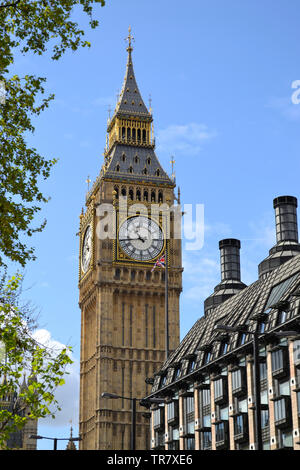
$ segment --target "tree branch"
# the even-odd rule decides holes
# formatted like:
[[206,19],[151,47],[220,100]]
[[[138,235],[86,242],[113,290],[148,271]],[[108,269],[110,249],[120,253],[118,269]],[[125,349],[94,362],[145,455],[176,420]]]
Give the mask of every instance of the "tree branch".
[[4,5],[0,5],[0,9],[1,8],[16,7],[20,2],[22,0],[16,0],[15,2],[6,4]]

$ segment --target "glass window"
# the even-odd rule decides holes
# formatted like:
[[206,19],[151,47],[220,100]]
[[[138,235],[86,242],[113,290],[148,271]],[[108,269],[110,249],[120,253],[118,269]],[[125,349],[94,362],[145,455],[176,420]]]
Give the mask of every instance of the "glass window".
[[283,420],[287,419],[286,418],[286,402],[284,398],[277,400],[274,403],[275,421],[275,422]]
[[211,415],[210,413],[203,416],[203,427],[204,427],[208,428],[211,427]]
[[300,392],[297,392],[297,399],[298,413],[298,417],[300,414]]
[[245,400],[240,400],[238,406],[239,412],[242,413],[247,413],[248,411],[248,406],[247,399],[243,399]]
[[265,310],[269,308],[280,300],[291,285],[292,283],[297,277],[299,273],[298,273],[293,276],[289,278],[277,285],[273,287],[271,291],[267,302],[265,308]]
[[189,363],[188,369],[188,373],[192,372],[194,370],[195,364],[195,360],[191,360]]
[[264,441],[263,444],[263,450],[270,450],[270,444],[269,439],[268,441]]
[[222,378],[217,380],[214,383],[214,387],[215,399],[217,399],[223,396],[224,393],[223,380]]
[[209,431],[205,432],[204,431],[202,438],[202,446],[203,450],[210,448],[211,448],[211,432]]
[[210,361],[211,357],[211,353],[212,352],[208,351],[206,353],[205,351],[204,357],[203,364],[206,364]]
[[172,434],[172,440],[179,440],[179,429],[177,428],[171,428],[173,429]]
[[229,415],[228,412],[228,407],[224,407],[226,408],[220,408],[220,419],[222,420],[226,420],[224,421],[228,420]]
[[300,363],[300,340],[297,340],[293,342],[293,350],[294,362],[296,363]]
[[186,438],[185,441],[185,450],[194,450],[195,448],[195,439],[193,438]]
[[232,373],[232,390],[234,391],[241,388],[242,386],[242,380],[241,371],[239,368],[238,370],[234,370]]
[[241,414],[239,415],[237,415],[234,420],[234,434],[236,435],[245,433],[246,429],[245,428],[245,415]]
[[261,404],[269,405],[268,404],[268,394],[267,390],[265,390],[261,392]]
[[292,432],[281,432],[281,439],[282,447],[288,447],[292,448],[293,446],[293,439]]
[[267,428],[269,425],[269,410],[262,410],[261,413],[261,427],[263,428]]
[[210,405],[211,402],[210,395],[211,397],[210,393],[210,389],[204,389],[200,392],[202,392],[202,406],[206,406]]
[[186,414],[189,414],[194,412],[194,398],[193,396],[191,397],[186,397],[185,400],[185,408]]
[[260,322],[258,326],[258,332],[260,333],[264,333],[266,325],[265,322]]
[[238,341],[238,345],[242,345],[245,344],[246,338],[247,335],[245,333],[241,333],[239,336]]
[[227,353],[229,347],[229,343],[226,341],[224,342],[222,342],[220,347],[220,351],[219,355],[221,356]]
[[225,439],[225,423],[219,423],[215,425],[215,428],[216,442],[224,441]]
[[274,372],[283,369],[283,353],[282,349],[280,349],[276,351],[273,351],[271,356],[272,358],[272,371]]
[[180,377],[181,368],[179,367],[175,370],[174,379],[175,380]]
[[267,377],[267,366],[266,362],[263,362],[259,364],[260,372],[260,379],[261,381],[266,379]]
[[278,315],[278,324],[281,324],[285,322],[287,318],[287,312],[285,311],[280,311]]
[[279,394],[282,395],[290,395],[290,385],[289,381],[285,381],[285,382],[279,384]]
[[177,411],[178,409],[178,404],[177,400],[175,403],[174,401],[172,402],[167,404],[167,417],[168,421],[174,420],[178,415]]
[[160,386],[163,387],[166,383],[167,376],[166,373],[163,377],[162,375],[161,382]]
[[158,427],[162,424],[161,421],[161,416],[162,416],[161,412],[161,408],[157,408],[159,409],[154,410],[153,415],[153,421],[154,427]]

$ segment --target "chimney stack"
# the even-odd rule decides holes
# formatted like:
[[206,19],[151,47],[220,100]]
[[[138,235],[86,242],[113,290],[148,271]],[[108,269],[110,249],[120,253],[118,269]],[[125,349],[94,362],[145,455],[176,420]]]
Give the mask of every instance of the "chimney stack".
[[240,273],[240,250],[241,244],[239,240],[235,239],[224,239],[219,242],[220,255],[221,267],[221,281],[232,280],[236,280],[240,281],[241,276]]
[[224,239],[219,242],[221,269],[221,281],[214,289],[214,293],[207,298],[204,303],[205,316],[226,300],[239,292],[247,286],[241,282],[240,265],[240,252],[241,244],[239,240],[235,239]]
[[297,198],[290,196],[282,196],[274,199],[273,204],[275,210],[276,232],[276,239],[278,243],[285,241],[293,241],[298,243],[298,236],[297,213]]
[[260,263],[258,269],[260,279],[264,278],[275,269],[287,261],[300,253],[300,246],[298,242],[297,206],[297,198],[292,196],[281,196],[273,199],[273,204],[275,211],[276,237],[277,244],[269,250],[269,256]]

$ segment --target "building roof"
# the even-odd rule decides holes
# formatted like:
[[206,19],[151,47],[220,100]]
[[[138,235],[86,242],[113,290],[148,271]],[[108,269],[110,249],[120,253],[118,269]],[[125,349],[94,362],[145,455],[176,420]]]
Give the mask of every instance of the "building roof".
[[134,72],[132,58],[131,49],[127,49],[128,51],[128,56],[125,76],[122,88],[117,105],[115,111],[114,115],[126,115],[142,117],[152,120],[152,117],[145,104],[139,90],[136,80]]
[[127,50],[128,54],[126,70],[125,76],[122,88],[116,108],[112,120],[113,120],[115,115],[126,115],[142,117],[146,118],[148,120],[152,120],[151,114],[145,105],[139,90],[135,77],[132,59],[132,43],[131,28],[129,28],[129,33],[128,40],[129,44]]
[[[264,334],[267,336],[275,327],[280,325],[278,318],[280,306],[287,311],[286,324],[300,315],[300,256],[299,254],[278,268],[272,271],[266,278],[258,280],[217,307],[206,317],[201,317],[193,326],[177,348],[168,358],[155,378],[151,394],[167,388],[173,383],[195,373],[196,370],[203,371],[214,361],[222,359],[220,344],[227,342],[226,356],[239,347],[239,341],[242,333],[235,333],[227,336],[214,328],[218,323],[231,326],[247,325],[249,331],[257,331],[258,324],[264,320],[265,324]],[[245,338],[245,345],[252,340],[252,335],[247,334]],[[195,361],[193,370],[188,370],[191,360]],[[209,361],[205,364],[205,355],[210,352]],[[180,373],[175,377],[175,370],[180,367]],[[162,385],[161,377],[166,375],[166,379]],[[292,296],[297,290],[298,296]]]
[[161,166],[153,148],[117,144],[112,148],[112,152],[109,156],[109,161],[107,169],[105,173],[105,178],[110,178],[124,180],[153,182],[159,184],[164,183],[169,184],[173,184],[171,180]]

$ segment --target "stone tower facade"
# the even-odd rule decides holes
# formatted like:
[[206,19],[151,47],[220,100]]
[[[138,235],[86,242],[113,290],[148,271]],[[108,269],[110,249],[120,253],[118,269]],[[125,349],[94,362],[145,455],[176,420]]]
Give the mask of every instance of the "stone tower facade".
[[[8,449],[28,450],[37,450],[37,443],[36,439],[30,438],[31,435],[37,435],[38,424],[38,420],[29,419],[23,428],[11,433],[7,442],[6,441],[6,445]],[[19,393],[29,386],[24,376],[23,382],[20,388],[19,392],[9,393],[0,397],[0,410],[7,410],[20,416],[25,416],[29,414],[30,410],[19,396]],[[6,381],[6,378],[3,380]]]
[[[165,359],[166,338],[165,311],[165,269],[158,267],[152,271],[155,262],[167,253],[168,261],[168,307],[169,351],[175,350],[179,343],[179,300],[182,284],[181,239],[175,236],[174,222],[176,210],[169,210],[173,205],[181,215],[179,202],[174,193],[175,180],[167,175],[160,164],[154,150],[153,121],[151,110],[145,106],[137,85],[132,64],[132,37],[129,31],[127,51],[128,57],[124,84],[114,114],[108,121],[107,142],[102,169],[86,198],[86,207],[80,216],[80,248],[79,281],[81,320],[80,423],[80,449],[102,449],[125,450],[130,448],[131,411],[131,401],[126,398],[142,398],[150,393],[153,373],[158,370]],[[137,403],[136,426],[136,449],[148,449],[150,445],[149,423],[144,409]],[[123,397],[114,400],[100,397],[103,392],[113,393]]]

